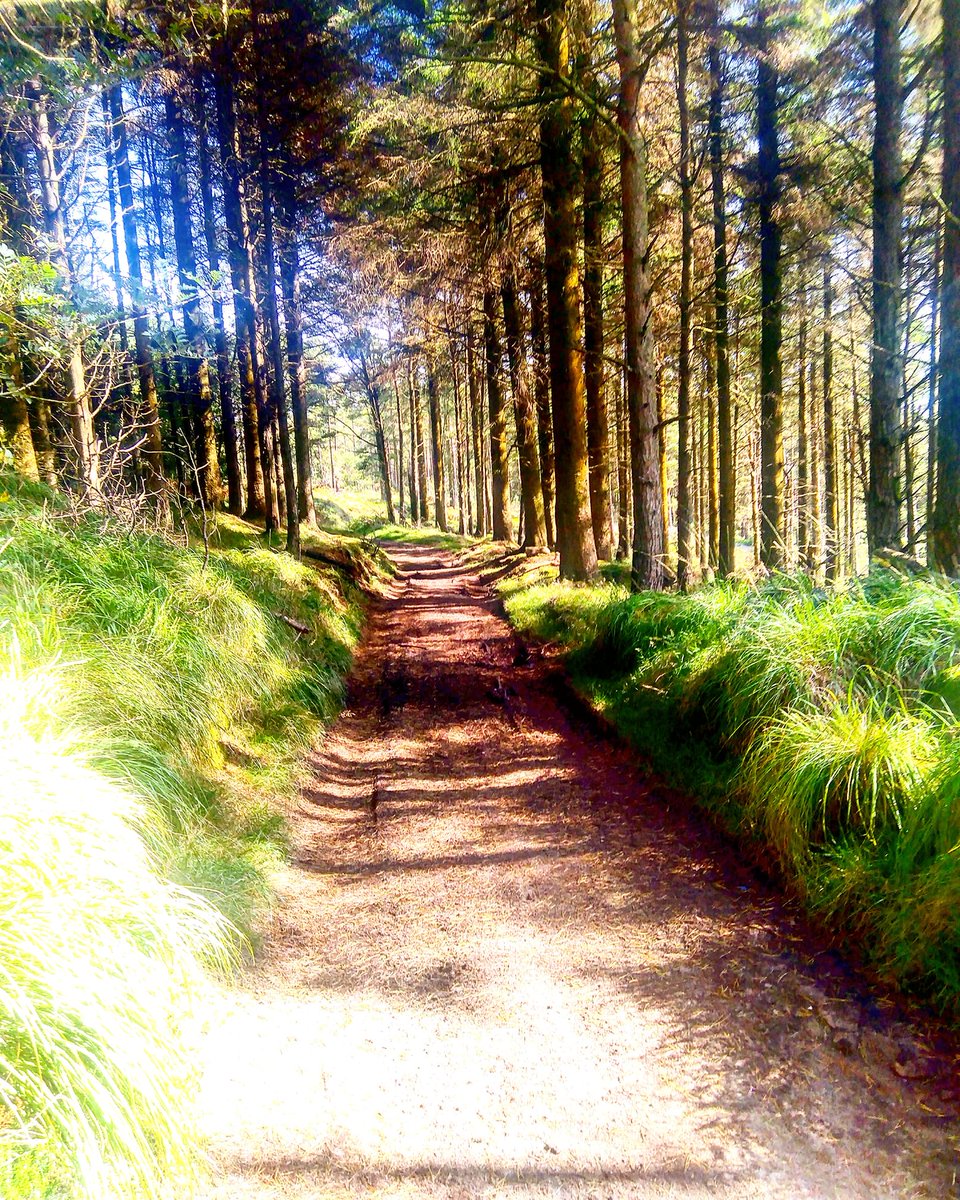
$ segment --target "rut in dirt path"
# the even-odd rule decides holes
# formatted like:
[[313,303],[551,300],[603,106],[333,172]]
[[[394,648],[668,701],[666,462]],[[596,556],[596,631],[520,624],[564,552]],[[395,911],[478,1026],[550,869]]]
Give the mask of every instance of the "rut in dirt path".
[[352,680],[350,707],[332,730],[291,823],[294,843],[275,923],[254,971],[224,998],[208,1047],[202,1107],[221,1176],[210,1197],[569,1197],[864,1198],[956,1195],[957,1121],[946,1112],[952,1084],[920,1032],[851,989],[784,912],[704,826],[650,787],[624,750],[597,738],[559,703],[548,667],[524,652],[478,579],[437,550],[401,546],[390,550],[407,578],[396,596],[375,614]]

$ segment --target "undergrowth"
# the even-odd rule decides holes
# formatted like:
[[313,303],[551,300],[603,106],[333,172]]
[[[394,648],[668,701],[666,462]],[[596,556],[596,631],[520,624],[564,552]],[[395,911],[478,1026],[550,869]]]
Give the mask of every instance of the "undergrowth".
[[254,528],[224,517],[209,552],[159,537],[127,534],[102,519],[73,520],[44,492],[4,479],[0,485],[0,725],[6,757],[0,781],[0,1195],[13,1198],[188,1195],[200,1162],[191,1132],[190,1001],[203,984],[205,966],[226,967],[250,943],[284,847],[277,801],[293,788],[308,745],[336,710],[361,619],[361,595],[345,569],[304,566],[264,546]]
[[806,576],[777,575],[758,586],[736,581],[711,584],[689,594],[629,593],[615,582],[586,586],[559,583],[544,564],[500,584],[508,614],[519,630],[562,646],[577,685],[670,781],[696,796],[721,824],[777,868],[827,924],[856,943],[887,977],[960,1014],[960,651],[960,591],[951,581],[881,569],[835,590],[818,589]]

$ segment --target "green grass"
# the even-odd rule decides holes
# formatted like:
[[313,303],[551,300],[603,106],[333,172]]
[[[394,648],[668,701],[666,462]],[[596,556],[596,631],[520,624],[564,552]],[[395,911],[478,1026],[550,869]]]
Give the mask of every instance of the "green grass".
[[267,548],[252,527],[224,518],[207,562],[201,549],[125,533],[94,517],[75,523],[41,490],[0,483],[0,722],[6,761],[0,776],[0,1194],[6,1197],[151,1197],[176,1180],[176,1195],[188,1195],[199,1161],[190,1123],[191,1073],[186,1018],[207,964],[228,965],[255,934],[284,845],[277,802],[294,787],[307,749],[340,703],[343,679],[362,620],[362,597],[350,574],[357,562],[371,578],[377,567],[358,545],[343,554],[349,568],[317,570]]
[[510,618],[522,632],[562,645],[575,683],[671,782],[693,794],[716,819],[784,878],[839,936],[851,938],[888,977],[960,1015],[960,752],[956,749],[960,708],[960,592],[954,583],[935,577],[908,577],[885,568],[836,590],[818,589],[806,576],[775,576],[756,587],[738,581],[711,584],[689,594],[631,594],[611,581],[589,586],[558,583],[551,568],[541,564],[537,571],[511,575],[500,586]]

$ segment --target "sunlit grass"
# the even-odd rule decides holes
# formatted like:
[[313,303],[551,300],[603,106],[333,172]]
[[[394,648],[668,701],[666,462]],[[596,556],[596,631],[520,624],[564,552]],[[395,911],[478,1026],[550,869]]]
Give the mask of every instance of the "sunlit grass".
[[342,679],[361,625],[361,596],[347,569],[316,569],[266,547],[253,527],[228,519],[210,554],[157,537],[130,535],[97,518],[76,522],[57,511],[55,499],[5,480],[0,515],[0,723],[6,753],[0,790],[0,1194],[12,1197],[150,1197],[187,1194],[199,1158],[191,1137],[189,1052],[182,1040],[190,997],[201,980],[200,963],[227,964],[254,935],[285,845],[277,804],[296,784],[306,751],[342,701]]
[[776,576],[755,586],[741,581],[711,583],[690,594],[631,594],[607,582],[592,587],[510,577],[501,586],[509,617],[521,631],[563,646],[576,683],[673,783],[693,792],[727,829],[748,840],[835,928],[849,932],[885,972],[956,1010],[960,1005],[960,752],[956,751],[960,706],[960,591],[949,581],[879,570],[836,591],[819,588],[805,576]]

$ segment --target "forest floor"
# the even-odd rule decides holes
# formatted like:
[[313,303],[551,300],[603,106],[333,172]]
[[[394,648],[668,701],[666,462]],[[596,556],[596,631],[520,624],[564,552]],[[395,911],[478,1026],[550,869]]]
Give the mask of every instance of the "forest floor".
[[627,750],[603,735],[568,698],[550,659],[521,648],[488,589],[447,551],[399,544],[389,551],[402,573],[392,596],[376,607],[353,674],[349,704],[315,760],[313,781],[289,816],[293,851],[271,927],[253,968],[223,992],[206,1047],[202,1110],[218,1173],[208,1199],[393,1197],[774,1198],[945,1197],[959,1195],[957,1061],[948,1039],[871,990],[680,798],[654,784]]

